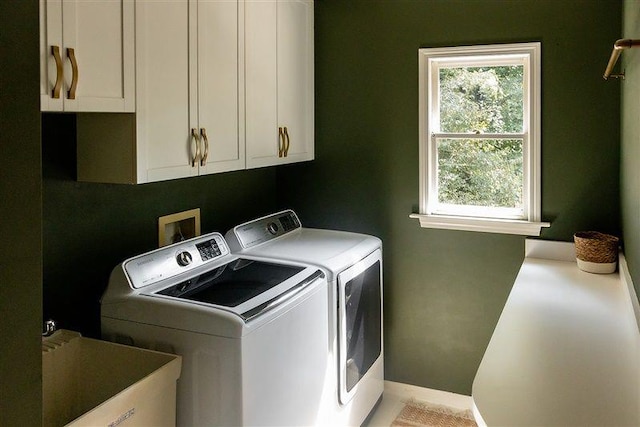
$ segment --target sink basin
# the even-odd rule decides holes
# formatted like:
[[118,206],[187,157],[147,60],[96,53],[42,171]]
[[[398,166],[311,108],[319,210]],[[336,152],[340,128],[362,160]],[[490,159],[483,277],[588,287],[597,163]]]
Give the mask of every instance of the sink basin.
[[97,425],[130,426],[138,425],[175,426],[176,416],[176,383],[181,371],[181,356],[143,349],[82,337],[79,333],[60,329],[49,337],[43,338],[42,349],[43,393],[43,426],[93,426]]

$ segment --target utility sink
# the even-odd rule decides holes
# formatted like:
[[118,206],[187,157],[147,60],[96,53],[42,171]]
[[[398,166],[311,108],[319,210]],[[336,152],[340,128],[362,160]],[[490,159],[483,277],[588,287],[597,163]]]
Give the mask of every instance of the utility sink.
[[137,426],[142,425],[165,426],[176,426],[176,382],[181,372],[181,356],[174,355],[82,337],[79,333],[66,330],[59,330],[42,341],[43,400],[43,426]]

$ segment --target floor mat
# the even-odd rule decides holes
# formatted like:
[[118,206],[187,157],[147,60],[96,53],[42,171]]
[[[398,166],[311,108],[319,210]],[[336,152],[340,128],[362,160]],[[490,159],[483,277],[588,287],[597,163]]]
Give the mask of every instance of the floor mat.
[[471,410],[461,410],[454,408],[413,400],[409,400],[400,413],[390,426],[393,427],[419,427],[423,426],[428,427],[477,427],[472,414]]

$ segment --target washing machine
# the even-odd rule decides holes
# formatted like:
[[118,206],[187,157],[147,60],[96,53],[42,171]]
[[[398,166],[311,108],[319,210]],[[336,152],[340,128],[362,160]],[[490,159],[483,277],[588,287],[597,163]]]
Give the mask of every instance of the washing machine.
[[239,256],[251,256],[274,261],[301,262],[318,266],[325,273],[328,283],[330,370],[328,381],[322,404],[329,414],[330,425],[361,425],[381,399],[384,386],[383,330],[383,307],[382,244],[379,238],[363,234],[331,230],[304,228],[294,210],[286,210],[241,224],[228,231],[225,237],[233,253]]
[[131,258],[114,268],[101,302],[101,324],[103,339],[182,355],[183,367],[177,390],[177,426],[272,426],[328,424],[327,411],[320,404],[326,391],[327,376],[330,371],[328,284],[323,269],[300,262],[265,260],[249,255],[233,255],[221,234],[212,233]]

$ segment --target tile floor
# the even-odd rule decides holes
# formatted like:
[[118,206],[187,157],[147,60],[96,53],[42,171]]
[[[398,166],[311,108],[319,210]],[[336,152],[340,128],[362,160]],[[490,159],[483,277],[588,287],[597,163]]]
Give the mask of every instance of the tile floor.
[[441,391],[423,388],[411,385],[398,383],[389,381],[385,381],[385,386],[382,400],[366,427],[389,427],[394,420],[403,408],[406,401],[412,398],[416,400],[437,404],[449,406],[461,410],[472,408],[472,402],[471,397],[448,392]]

